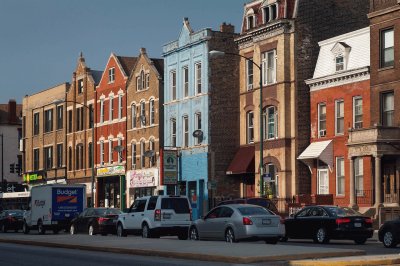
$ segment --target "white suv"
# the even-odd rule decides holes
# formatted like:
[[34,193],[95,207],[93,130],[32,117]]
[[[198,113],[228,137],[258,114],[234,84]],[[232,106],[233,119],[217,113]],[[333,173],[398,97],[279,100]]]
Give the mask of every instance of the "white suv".
[[127,212],[119,215],[117,223],[117,236],[127,236],[128,233],[141,233],[143,238],[158,237],[168,235],[176,235],[179,239],[184,240],[188,238],[188,229],[191,223],[192,217],[192,212],[188,198],[185,196],[147,196],[136,199]]

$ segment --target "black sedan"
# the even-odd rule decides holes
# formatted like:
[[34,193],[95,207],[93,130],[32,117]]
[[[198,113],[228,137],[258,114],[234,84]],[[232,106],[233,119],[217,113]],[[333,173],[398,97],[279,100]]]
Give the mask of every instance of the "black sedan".
[[372,219],[364,216],[352,209],[348,208],[333,206],[307,206],[302,209],[292,217],[285,219],[286,236],[284,240],[289,238],[298,239],[313,239],[315,243],[328,243],[330,239],[341,239],[354,240],[356,244],[364,244],[368,238],[371,238],[373,234]]
[[109,233],[116,234],[116,224],[118,217],[118,215],[122,213],[119,209],[111,208],[87,208],[77,217],[71,221],[70,232],[72,235],[80,232],[84,232],[90,234],[88,235],[93,235],[97,234],[106,235]]
[[383,242],[383,245],[388,248],[392,248],[397,246],[399,244],[400,240],[400,219],[394,219],[396,220],[387,221],[381,226],[378,232],[378,235],[379,241]]
[[5,233],[9,230],[14,230],[16,233],[18,230],[22,230],[23,220],[23,215],[24,211],[22,210],[3,210],[0,214],[0,227],[2,232]]

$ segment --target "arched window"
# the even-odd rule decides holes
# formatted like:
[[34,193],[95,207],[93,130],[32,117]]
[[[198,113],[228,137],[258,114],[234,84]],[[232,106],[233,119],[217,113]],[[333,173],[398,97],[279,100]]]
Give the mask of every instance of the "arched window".
[[136,126],[136,108],[135,104],[132,104],[131,107],[131,115],[132,129],[136,128],[137,124]]
[[153,151],[153,153],[154,151],[153,156],[150,157],[150,167],[156,166],[155,165],[155,161],[156,157],[155,152],[155,144],[154,139],[150,139],[149,144],[149,150]]
[[69,147],[68,150],[68,170],[71,171],[72,171],[72,147]]
[[132,159],[131,159],[132,161],[131,166],[132,164],[132,169],[136,169],[136,162],[137,152],[136,143],[134,142],[132,142],[131,147],[131,155]]
[[141,168],[144,168],[145,166],[145,158],[144,154],[145,150],[145,142],[143,139],[140,143],[140,156],[141,164]]
[[278,119],[277,108],[274,106],[269,106],[263,109],[263,127],[264,133],[263,138],[264,140],[269,139],[274,139],[278,137],[278,133],[277,135],[278,130],[277,125]]
[[269,189],[270,190],[265,192],[268,192],[273,195],[271,196],[278,197],[279,195],[279,177],[278,173],[277,168],[273,163],[268,163],[264,165],[264,171],[267,176],[271,178],[271,182],[268,182],[266,185],[267,189]]
[[150,122],[149,120],[151,126],[152,125],[155,123],[155,106],[154,99],[151,99],[149,102],[149,106]]
[[176,147],[176,130],[177,132],[176,124],[176,120],[175,118],[171,118],[170,122],[171,124],[171,145],[172,147]]

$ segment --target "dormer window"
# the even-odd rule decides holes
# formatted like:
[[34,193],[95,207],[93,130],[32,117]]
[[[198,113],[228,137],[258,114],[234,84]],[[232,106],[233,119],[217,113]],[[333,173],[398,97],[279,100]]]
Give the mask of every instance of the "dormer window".
[[349,55],[351,48],[350,46],[343,42],[337,42],[331,50],[332,53],[334,58],[334,71],[337,72],[347,70],[347,66]]
[[256,20],[254,12],[255,11],[251,8],[247,11],[246,16],[246,20],[247,30],[249,30],[255,28],[255,24]]
[[78,80],[78,94],[81,94],[83,91],[83,85],[84,87],[83,79],[79,79],[81,80]]
[[109,78],[109,83],[113,83],[115,79],[115,68],[111,68],[108,70]]
[[336,59],[336,71],[340,71],[344,70],[344,60],[343,55],[337,55],[335,61]]
[[269,22],[277,19],[278,17],[278,4],[276,3],[274,4],[263,7],[262,12],[263,10],[263,19],[264,24],[268,23]]

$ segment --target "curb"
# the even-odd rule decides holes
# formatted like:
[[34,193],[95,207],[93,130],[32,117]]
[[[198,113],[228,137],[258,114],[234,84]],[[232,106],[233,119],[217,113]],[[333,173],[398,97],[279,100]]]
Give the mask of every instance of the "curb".
[[[337,257],[337,253],[328,252],[322,253],[308,253],[304,254],[282,255],[264,256],[238,257],[230,256],[193,253],[189,253],[169,251],[149,250],[106,247],[101,247],[81,245],[71,244],[65,244],[46,242],[26,240],[22,240],[0,239],[0,242],[27,245],[32,245],[45,247],[60,248],[76,249],[88,251],[95,251],[144,256],[154,256],[171,258],[182,259],[207,261],[233,263],[252,263],[274,261],[291,261],[288,265],[304,265],[302,264],[289,264],[298,262],[293,260],[320,259],[330,257]],[[341,256],[354,256],[365,255],[365,252],[360,250],[352,250],[354,251],[342,252]],[[332,261],[327,264],[317,264],[320,265],[332,265]],[[313,264],[305,264],[308,265],[315,265]]]
[[400,264],[400,258],[397,254],[397,258],[384,258],[386,257],[378,258],[368,258],[368,256],[364,257],[364,259],[360,258],[359,259],[355,259],[343,260],[343,258],[337,258],[337,260],[331,259],[333,260],[310,260],[290,261],[287,265],[294,266],[330,266],[334,264],[336,266],[361,266],[384,265],[396,265]]

